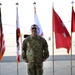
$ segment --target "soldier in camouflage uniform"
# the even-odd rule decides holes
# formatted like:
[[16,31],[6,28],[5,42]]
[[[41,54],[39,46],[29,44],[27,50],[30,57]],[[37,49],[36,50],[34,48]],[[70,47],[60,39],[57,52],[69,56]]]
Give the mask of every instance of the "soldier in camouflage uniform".
[[42,37],[38,35],[37,34],[37,29],[38,31],[37,25],[33,24],[31,27],[31,32],[32,34],[26,38],[23,42],[22,47],[22,58],[25,59],[23,60],[29,64],[27,64],[28,68],[28,75],[43,75],[43,62],[49,57],[48,46],[48,45],[45,39]]

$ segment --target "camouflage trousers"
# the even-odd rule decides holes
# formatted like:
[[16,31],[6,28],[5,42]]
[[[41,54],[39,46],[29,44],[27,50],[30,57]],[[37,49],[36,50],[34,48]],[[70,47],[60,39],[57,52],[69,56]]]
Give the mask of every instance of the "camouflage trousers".
[[28,75],[43,75],[43,63],[39,62],[29,62],[27,66],[28,68]]

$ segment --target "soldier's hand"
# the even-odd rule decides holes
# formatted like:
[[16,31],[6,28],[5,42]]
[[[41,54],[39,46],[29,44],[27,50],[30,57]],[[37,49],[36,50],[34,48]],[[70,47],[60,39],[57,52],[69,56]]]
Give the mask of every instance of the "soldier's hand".
[[47,59],[42,59],[42,63],[43,62]]
[[28,60],[26,59],[23,60],[27,63],[28,63]]

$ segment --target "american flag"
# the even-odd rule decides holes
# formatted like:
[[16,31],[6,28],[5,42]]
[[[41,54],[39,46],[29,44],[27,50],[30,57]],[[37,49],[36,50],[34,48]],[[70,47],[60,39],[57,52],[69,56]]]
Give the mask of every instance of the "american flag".
[[36,12],[36,7],[34,5],[34,23],[38,26],[38,30],[37,34],[43,37],[44,36],[43,33],[42,28],[39,21],[38,16]]
[[0,9],[0,62],[2,59],[3,55],[5,51],[5,43],[3,31],[1,18],[1,6]]
[[19,23],[18,12],[18,8],[17,6],[16,13],[16,37],[17,49],[17,62],[20,62],[20,43],[21,35]]

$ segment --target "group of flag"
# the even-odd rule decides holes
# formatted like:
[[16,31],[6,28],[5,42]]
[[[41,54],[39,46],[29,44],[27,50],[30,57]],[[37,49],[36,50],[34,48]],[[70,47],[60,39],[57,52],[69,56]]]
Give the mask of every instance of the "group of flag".
[[52,9],[53,15],[52,18],[53,16],[52,22],[52,24],[53,28],[52,26],[53,31],[55,34],[55,35],[56,48],[66,48],[67,49],[67,53],[69,53],[70,50],[72,45],[72,32],[75,32],[75,14],[73,6],[72,5],[72,10],[71,23],[71,36],[69,33],[63,22],[57,13],[54,9],[53,7]]
[[[67,49],[67,53],[69,53],[71,46],[72,42],[71,44],[71,36],[68,31],[66,27],[60,17],[54,9],[52,6],[52,32],[56,33],[55,34],[55,38],[56,48],[66,48]],[[18,11],[18,6],[16,9],[16,39],[17,53],[17,59],[16,57],[17,62],[20,62],[20,42],[21,34],[19,22]],[[0,62],[2,59],[3,55],[5,51],[5,42],[4,37],[2,24],[1,13],[1,6],[0,8]],[[34,22],[38,27],[38,34],[41,36],[43,36],[43,33],[42,28],[39,21],[36,11],[36,7],[34,7]],[[72,5],[72,11],[71,26],[71,32],[75,32],[75,13]]]

